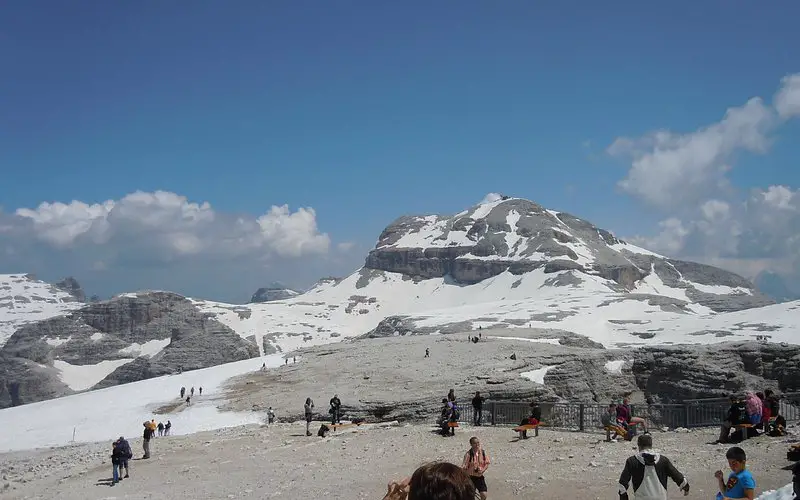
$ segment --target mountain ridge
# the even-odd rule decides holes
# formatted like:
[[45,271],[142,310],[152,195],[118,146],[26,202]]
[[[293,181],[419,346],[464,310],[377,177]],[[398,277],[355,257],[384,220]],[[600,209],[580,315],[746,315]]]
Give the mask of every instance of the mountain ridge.
[[[451,216],[402,216],[387,226],[365,259],[364,266],[344,278],[324,278],[306,292],[292,297],[241,305],[171,295],[200,322],[214,322],[236,334],[245,344],[230,341],[232,356],[264,356],[357,337],[468,333],[483,328],[507,329],[511,339],[515,329],[544,332],[544,341],[558,345],[617,348],[682,344],[705,344],[766,338],[774,342],[796,343],[800,301],[777,304],[757,291],[752,283],[739,275],[711,266],[668,258],[626,242],[578,217],[546,209],[531,201],[511,197],[480,204]],[[102,371],[105,386],[165,373],[152,367],[151,359],[163,359],[173,340],[166,334],[144,340],[152,343],[145,356],[74,356],[69,363],[86,367],[107,363]],[[60,352],[80,353],[81,346],[94,340],[77,330],[73,337],[58,335],[45,317],[36,318],[43,321],[26,325],[20,334],[33,347],[21,355],[19,349],[14,351],[15,363],[47,363]],[[147,291],[121,294],[110,300],[134,299],[146,309],[165,292]],[[182,344],[187,354],[184,365],[192,367],[192,356],[212,359],[190,347],[194,341],[209,347],[202,334]],[[73,303],[51,310],[51,316],[67,313],[85,304]],[[76,368],[62,366],[61,379]],[[108,309],[109,300],[91,306]],[[184,325],[183,316],[168,320]],[[114,349],[128,349],[114,342]]]

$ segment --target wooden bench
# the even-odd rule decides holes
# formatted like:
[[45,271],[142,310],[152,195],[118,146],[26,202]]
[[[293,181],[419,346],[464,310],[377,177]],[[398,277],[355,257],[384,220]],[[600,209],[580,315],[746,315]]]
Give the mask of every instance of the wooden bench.
[[459,427],[459,423],[458,422],[454,422],[450,421],[452,422],[448,422],[448,427],[451,428],[457,428]]
[[627,431],[623,427],[611,425],[612,426],[604,426],[604,430],[606,431],[607,441],[611,441],[611,433],[613,432],[618,435],[624,439],[628,438],[627,437]]
[[542,424],[541,423],[537,424],[534,424],[536,425],[530,424],[521,425],[519,426],[514,428],[513,431],[518,432],[522,435],[522,432],[530,430],[534,430],[535,434],[534,433],[535,437],[538,437],[539,433],[538,427]]

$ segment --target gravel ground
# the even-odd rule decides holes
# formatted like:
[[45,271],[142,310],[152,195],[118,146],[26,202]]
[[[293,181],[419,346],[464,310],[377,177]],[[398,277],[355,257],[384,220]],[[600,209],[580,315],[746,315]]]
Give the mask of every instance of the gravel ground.
[[[81,500],[110,498],[125,499],[200,499],[325,498],[382,500],[387,482],[411,474],[416,467],[429,460],[441,459],[461,463],[471,435],[479,436],[493,462],[486,474],[491,498],[582,498],[611,499],[616,497],[618,475],[626,457],[635,452],[631,443],[604,443],[603,435],[542,430],[539,437],[519,442],[510,428],[470,427],[459,428],[455,437],[445,438],[432,433],[432,427],[421,425],[365,425],[330,434],[327,438],[304,436],[304,422],[232,428],[192,435],[156,438],[152,444],[153,459],[131,461],[132,477],[111,488],[107,482],[111,476],[110,442],[0,455],[0,498]],[[684,498],[672,484],[669,498],[710,499],[716,492],[713,471],[726,468],[725,446],[705,444],[714,439],[715,429],[686,432],[654,433],[655,444],[688,476],[692,486],[690,495]],[[784,468],[787,439],[760,437],[744,443],[760,492],[788,484],[792,477]],[[130,439],[135,454],[141,455],[141,439]]]

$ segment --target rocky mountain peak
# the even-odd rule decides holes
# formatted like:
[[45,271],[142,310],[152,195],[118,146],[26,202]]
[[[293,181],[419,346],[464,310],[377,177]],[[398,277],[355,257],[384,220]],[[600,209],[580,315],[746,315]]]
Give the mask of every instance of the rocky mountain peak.
[[80,302],[86,302],[86,295],[78,281],[72,276],[68,276],[55,284],[56,287],[68,293]]
[[250,303],[261,303],[289,299],[297,296],[301,294],[299,291],[292,289],[282,283],[274,282],[267,286],[258,289],[251,297]]
[[453,216],[437,215],[409,216],[400,217],[384,229],[365,263],[365,268],[400,273],[418,279],[450,276],[458,283],[473,284],[507,271],[519,275],[540,269],[545,273],[572,271],[574,276],[589,275],[607,279],[609,288],[621,292],[634,292],[649,276],[654,275],[667,286],[685,289],[689,298],[716,311],[727,311],[767,305],[775,302],[756,290],[752,283],[738,275],[710,266],[667,258],[616,238],[611,232],[573,215],[548,209],[532,201],[520,198],[500,197],[496,200],[478,204]]

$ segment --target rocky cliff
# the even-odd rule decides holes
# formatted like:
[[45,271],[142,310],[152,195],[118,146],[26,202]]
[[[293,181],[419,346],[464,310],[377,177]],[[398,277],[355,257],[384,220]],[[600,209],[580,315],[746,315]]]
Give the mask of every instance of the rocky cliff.
[[757,291],[751,283],[736,274],[706,265],[670,259],[628,244],[587,221],[566,213],[549,210],[529,200],[511,198],[475,206],[454,216],[405,216],[396,220],[383,231],[376,246],[366,258],[365,268],[400,273],[418,279],[450,276],[457,282],[467,284],[477,283],[506,271],[519,275],[540,269],[547,273],[571,270],[608,279],[616,291],[634,291],[639,283],[654,275],[669,287],[684,289],[688,298],[717,312],[733,311],[767,305],[775,302]]
[[0,351],[0,407],[33,402],[69,393],[72,389],[63,372],[64,368],[94,365],[110,361],[119,361],[122,365],[91,386],[95,388],[125,383],[174,372],[179,369],[190,370],[259,356],[258,347],[218,321],[210,318],[182,296],[165,292],[152,292],[118,297],[111,300],[88,305],[69,314],[26,325],[16,331]]
[[[519,337],[499,337],[509,332],[485,330],[483,340],[477,343],[467,342],[465,334],[355,339],[336,344],[305,349],[300,352],[303,362],[267,372],[243,376],[231,382],[228,389],[229,409],[242,410],[265,408],[264,403],[289,410],[288,419],[301,417],[302,407],[298,402],[298,394],[312,396],[323,411],[327,406],[324,402],[334,393],[338,393],[348,416],[388,419],[430,420],[437,414],[442,396],[452,387],[464,408],[469,408],[469,401],[476,391],[495,401],[581,402],[603,404],[620,399],[625,392],[632,392],[635,404],[647,401],[668,403],[693,398],[725,397],[732,393],[771,388],[779,392],[797,391],[800,384],[800,346],[757,343],[726,343],[710,346],[647,347],[630,350],[564,346],[546,342],[558,336],[560,332],[528,331],[515,332]],[[424,357],[426,347],[431,357]]]

